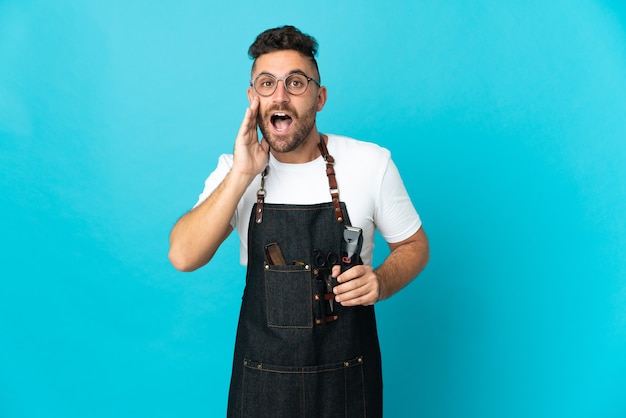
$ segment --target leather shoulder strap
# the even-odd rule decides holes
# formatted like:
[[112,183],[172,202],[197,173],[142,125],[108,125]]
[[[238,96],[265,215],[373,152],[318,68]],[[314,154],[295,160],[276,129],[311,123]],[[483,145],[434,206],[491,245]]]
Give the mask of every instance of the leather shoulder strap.
[[334,168],[334,159],[329,153],[327,148],[322,134],[320,134],[320,141],[318,145],[322,156],[326,163],[326,172],[328,179],[330,192],[334,210],[335,217],[338,223],[343,223],[343,218],[340,204],[339,195],[339,190],[337,184]]

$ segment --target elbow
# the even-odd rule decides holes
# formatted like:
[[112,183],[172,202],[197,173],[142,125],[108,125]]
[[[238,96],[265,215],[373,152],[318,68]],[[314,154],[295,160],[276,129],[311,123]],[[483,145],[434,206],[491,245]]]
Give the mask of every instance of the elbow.
[[192,262],[184,251],[181,251],[171,245],[168,255],[169,260],[173,267],[177,270],[181,272],[191,272],[197,269],[199,267]]
[[173,229],[170,238],[170,246],[168,254],[168,259],[174,268],[182,272],[192,272],[204,266],[212,259],[220,244],[230,232],[230,230],[224,235],[220,241],[212,240],[203,240],[191,239],[188,237],[176,235]]
[[430,246],[428,241],[426,241],[423,246],[422,251],[423,263],[423,267],[421,268],[425,268],[428,263],[429,263],[430,259]]
[[430,244],[424,233],[423,239],[421,239],[417,249],[417,258],[419,261],[418,270],[416,276],[424,270],[428,264],[430,260]]

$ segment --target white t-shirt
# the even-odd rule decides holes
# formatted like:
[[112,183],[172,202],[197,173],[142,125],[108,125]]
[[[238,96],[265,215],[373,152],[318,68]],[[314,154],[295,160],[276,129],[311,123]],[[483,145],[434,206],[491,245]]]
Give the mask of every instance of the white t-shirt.
[[[375,144],[336,135],[329,134],[327,147],[330,155],[335,159],[334,167],[341,201],[345,202],[352,225],[362,228],[364,237],[361,256],[365,264],[371,264],[375,229],[377,228],[384,239],[390,243],[399,242],[412,236],[421,226],[421,221],[410,199],[389,151]],[[325,162],[321,156],[310,162],[302,164],[288,164],[279,162],[270,154],[268,173],[265,179],[266,203],[291,204],[312,204],[328,202],[331,200]],[[245,266],[247,262],[247,239],[249,220],[252,208],[256,201],[256,193],[260,186],[260,174],[251,184],[243,195],[231,220],[231,224],[238,232],[240,240],[240,263]],[[196,206],[206,199],[222,181],[233,166],[233,154],[224,154],[219,157],[218,165],[206,180],[204,190],[200,196]]]

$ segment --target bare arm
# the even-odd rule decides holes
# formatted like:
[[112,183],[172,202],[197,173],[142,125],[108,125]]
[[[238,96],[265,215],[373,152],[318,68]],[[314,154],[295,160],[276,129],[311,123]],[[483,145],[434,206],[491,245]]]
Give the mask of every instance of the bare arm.
[[180,218],[174,226],[170,234],[170,244],[169,257],[170,261],[175,268],[182,271],[193,271],[209,262],[221,244],[233,230],[230,221],[243,194],[252,181],[266,166],[268,159],[268,143],[263,139],[260,143],[258,139],[256,119],[259,105],[258,98],[255,98],[247,110],[239,130],[235,143],[233,166],[231,170],[213,193],[201,204]]
[[[379,268],[374,270],[371,266],[356,266],[338,276],[339,285],[335,287],[336,301],[345,306],[366,305],[371,305],[380,300],[388,298],[399,291],[414,279],[425,267],[429,258],[429,249],[427,237],[421,227],[416,233],[407,239],[398,243],[389,244],[391,252]],[[338,274],[339,267],[334,272]]]
[[170,242],[169,259],[173,266],[180,271],[193,271],[209,262],[221,244],[228,236],[232,230],[230,222],[240,197],[247,186],[246,179],[236,175],[231,171],[213,193],[200,205],[180,218],[174,226],[170,234]]

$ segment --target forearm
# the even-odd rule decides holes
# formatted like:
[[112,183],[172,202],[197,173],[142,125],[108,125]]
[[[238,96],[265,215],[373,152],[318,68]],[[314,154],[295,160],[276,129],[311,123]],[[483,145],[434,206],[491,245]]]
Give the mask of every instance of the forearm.
[[399,291],[411,282],[425,267],[429,259],[429,247],[427,238],[422,228],[409,239],[401,243],[395,244],[390,244],[391,252],[385,260],[374,272],[378,278],[379,286],[379,293],[378,300],[387,299]]
[[210,196],[202,203],[179,219],[172,229],[170,236],[170,242],[169,259],[175,268],[182,271],[193,271],[209,262],[221,244],[232,231],[230,222],[239,200],[254,177],[234,174],[231,170],[222,182]]

